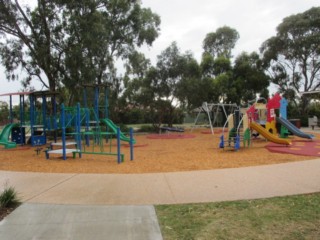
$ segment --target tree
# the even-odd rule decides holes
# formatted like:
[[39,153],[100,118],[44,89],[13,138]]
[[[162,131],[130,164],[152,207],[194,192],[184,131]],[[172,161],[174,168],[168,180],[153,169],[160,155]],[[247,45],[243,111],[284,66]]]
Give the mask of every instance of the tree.
[[[0,0],[0,34],[4,37],[4,41],[0,45],[0,52],[2,63],[6,69],[6,75],[9,80],[17,80],[16,70],[21,67],[27,74],[23,82],[25,86],[29,84],[32,78],[36,78],[41,81],[43,85],[51,90],[55,90],[59,80],[59,68],[61,64],[61,59],[63,52],[60,46],[63,39],[62,24],[57,13],[61,10],[51,1],[38,1],[38,6],[33,12],[28,6],[22,7],[17,0],[14,1]],[[44,79],[42,73],[47,77]]]
[[7,124],[7,123],[9,120],[9,108],[7,103],[2,101],[0,101],[0,124],[3,125]]
[[[273,83],[278,85],[280,91],[288,98],[298,104],[296,100],[298,97],[297,93],[318,90],[320,86],[320,7],[314,7],[302,13],[286,17],[278,27],[276,36],[270,38],[262,44],[261,49],[265,63],[269,68],[269,74]],[[309,100],[303,96],[300,110],[301,114],[306,113]]]
[[240,101],[247,102],[250,100],[255,99],[258,92],[263,97],[267,97],[268,94],[269,78],[265,73],[265,70],[263,66],[262,61],[257,53],[253,52],[250,54],[244,52],[238,56],[235,60],[233,70],[233,74],[234,84],[237,90],[236,90],[238,98],[233,102],[240,103]]
[[[69,45],[71,50],[66,62],[69,69],[69,78],[66,83],[73,79],[77,79],[80,83],[91,81],[99,84],[106,81],[110,78],[116,80],[120,80],[116,75],[116,70],[114,65],[115,59],[124,59],[128,60],[129,57],[134,55],[135,49],[143,44],[151,45],[158,35],[158,27],[160,23],[160,19],[158,15],[152,13],[150,9],[144,9],[135,1],[122,0],[120,1],[111,0],[107,1],[89,1],[88,4],[81,4],[77,1],[66,1],[67,10],[66,21],[69,22],[67,32],[72,38]],[[75,64],[73,59],[82,59]],[[117,90],[117,82],[114,86]]]
[[203,46],[204,50],[205,53],[209,53],[213,58],[221,56],[223,56],[227,58],[231,58],[232,57],[231,52],[239,38],[239,34],[236,30],[226,26],[219,28],[214,32],[208,33],[205,38],[203,42]]
[[231,85],[232,81],[232,67],[230,59],[222,55],[215,58],[209,53],[204,53],[202,56],[202,61],[200,65],[202,73],[202,78],[203,82],[207,82],[205,88],[208,94],[202,95],[208,97],[202,101],[213,102],[221,102],[226,103],[233,99],[231,96],[232,88],[235,87]]
[[132,56],[130,66],[126,69],[128,70],[125,83],[126,89],[124,95],[129,102],[149,111],[153,118],[154,125],[158,126],[164,123],[171,125],[180,113],[179,108],[187,107],[193,104],[194,99],[202,96],[197,94],[199,89],[197,84],[201,79],[201,74],[200,67],[190,52],[181,53],[176,43],[174,42],[164,50],[157,58],[156,66],[151,66],[149,61],[145,59],[143,55],[136,55]]
[[203,44],[204,52],[202,58],[201,66],[203,77],[207,79],[207,80],[211,79],[211,84],[215,90],[211,92],[211,96],[210,100],[205,101],[221,102],[228,103],[234,101],[237,97],[235,86],[233,84],[232,73],[231,56],[232,58],[231,52],[240,36],[237,31],[227,26],[223,27],[219,28],[214,32],[208,33],[204,39]]
[[151,45],[158,35],[160,18],[149,9],[142,8],[139,1],[119,0],[90,0],[86,1],[66,0],[47,1],[39,0],[36,8],[32,10],[28,7],[21,7],[17,0],[12,1],[0,0],[0,32],[5,38],[0,47],[2,61],[6,68],[7,76],[12,80],[16,79],[16,70],[21,66],[27,73],[26,84],[35,76],[48,88],[53,91],[58,87],[64,85],[74,92],[76,84],[89,83],[100,83],[106,81],[108,72],[115,77],[116,71],[114,65],[115,59],[126,59],[135,48],[144,44]]

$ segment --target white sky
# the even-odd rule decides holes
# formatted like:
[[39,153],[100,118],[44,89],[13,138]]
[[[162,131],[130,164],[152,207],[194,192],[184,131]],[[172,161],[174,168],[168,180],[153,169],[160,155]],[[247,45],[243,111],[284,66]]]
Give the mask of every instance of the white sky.
[[[160,35],[156,40],[151,47],[142,49],[146,56],[151,59],[154,65],[157,56],[175,40],[182,53],[189,50],[193,53],[197,60],[200,61],[202,51],[202,42],[208,32],[216,32],[216,29],[225,25],[235,29],[239,32],[240,38],[232,55],[236,56],[243,51],[249,52],[258,51],[263,42],[276,34],[276,27],[281,23],[284,18],[293,14],[301,13],[309,9],[314,6],[320,6],[319,0],[218,0],[142,0],[143,7],[147,7],[157,14],[161,16],[161,30]],[[0,77],[1,81],[0,94],[11,92],[15,92],[21,90],[21,86],[19,82],[8,82],[5,77],[3,66],[0,66]],[[41,90],[41,85],[33,83],[37,90]],[[30,2],[35,0],[21,0],[21,2]],[[4,100],[2,96],[0,100]]]

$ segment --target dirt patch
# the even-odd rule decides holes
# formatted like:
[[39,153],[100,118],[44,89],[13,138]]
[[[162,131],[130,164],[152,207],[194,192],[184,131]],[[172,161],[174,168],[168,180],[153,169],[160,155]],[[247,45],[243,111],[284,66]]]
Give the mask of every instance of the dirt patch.
[[[44,146],[38,156],[36,148],[26,147],[20,147],[10,150],[0,149],[0,170],[40,172],[57,173],[144,173],[167,172],[203,170],[242,167],[290,162],[314,159],[315,157],[269,152],[265,147],[268,143],[262,139],[254,140],[249,148],[242,148],[236,152],[232,150],[224,150],[219,148],[219,140],[220,134],[202,134],[203,128],[192,132],[184,132],[188,135],[193,134],[195,138],[163,139],[150,139],[145,135],[134,136],[139,147],[134,149],[134,161],[130,161],[129,148],[127,143],[123,143],[121,150],[125,155],[125,162],[117,165],[116,156],[94,155],[85,154],[80,158],[73,159],[71,154],[67,160],[63,160],[60,155],[51,154],[49,160],[45,159]],[[115,143],[111,147],[115,152]],[[104,149],[108,149],[107,145]]]
[[18,207],[11,207],[9,208],[0,208],[0,221],[1,221],[12,212]]

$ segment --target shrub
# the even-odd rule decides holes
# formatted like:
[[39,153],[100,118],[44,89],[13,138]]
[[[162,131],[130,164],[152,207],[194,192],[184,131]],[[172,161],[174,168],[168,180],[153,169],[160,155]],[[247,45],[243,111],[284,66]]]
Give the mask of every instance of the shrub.
[[1,194],[0,195],[0,207],[3,208],[7,208],[17,206],[20,202],[18,195],[16,191],[13,187],[5,187],[5,188]]
[[152,125],[142,125],[139,130],[139,132],[157,132],[158,130]]
[[122,123],[118,124],[119,129],[120,127],[121,132],[128,133],[129,131],[129,127],[126,125]]

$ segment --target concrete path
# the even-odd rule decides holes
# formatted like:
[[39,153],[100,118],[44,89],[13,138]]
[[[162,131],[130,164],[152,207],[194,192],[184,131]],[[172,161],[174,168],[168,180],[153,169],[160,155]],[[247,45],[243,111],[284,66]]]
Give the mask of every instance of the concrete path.
[[0,239],[7,240],[27,240],[34,239],[57,240],[71,239],[78,240],[103,240],[107,239],[118,240],[161,240],[162,238],[156,215],[153,206],[94,206],[62,205],[33,204],[26,203],[21,206],[0,223]]
[[314,160],[272,165],[231,169],[169,173],[141,174],[64,174],[30,173],[0,171],[0,187],[6,182],[17,189],[24,202],[31,203],[64,204],[95,205],[142,205],[211,202],[230,200],[263,198],[316,192],[320,192],[320,159]]
[[[143,239],[162,239],[154,209],[152,204],[167,204],[223,201],[230,200],[265,198],[276,196],[320,192],[320,159],[314,160],[273,165],[231,169],[170,173],[142,174],[67,174],[25,173],[0,171],[0,186],[4,186],[5,183],[16,188],[25,203],[0,223],[0,239],[61,239]],[[118,205],[131,205],[129,206],[116,206]]]

